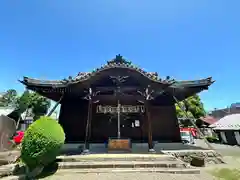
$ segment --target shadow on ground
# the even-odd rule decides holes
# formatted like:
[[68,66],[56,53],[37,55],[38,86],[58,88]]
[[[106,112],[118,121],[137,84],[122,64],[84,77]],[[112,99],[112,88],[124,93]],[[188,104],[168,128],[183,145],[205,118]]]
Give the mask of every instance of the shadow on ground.
[[43,172],[42,170],[41,174],[36,177],[37,179],[42,178],[44,178],[52,175],[56,173],[58,169],[58,165],[55,161],[54,163],[47,165],[49,166],[44,167]]

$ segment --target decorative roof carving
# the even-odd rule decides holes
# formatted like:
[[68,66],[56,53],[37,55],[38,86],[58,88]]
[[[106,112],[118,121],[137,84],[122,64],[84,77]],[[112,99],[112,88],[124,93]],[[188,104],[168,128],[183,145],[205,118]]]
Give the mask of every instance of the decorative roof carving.
[[130,61],[128,61],[121,56],[119,53],[117,56],[116,54],[116,56],[113,60],[107,61],[108,66],[109,65],[113,65],[118,64],[118,65],[123,64],[127,64],[131,65],[133,63]]
[[124,68],[133,70],[139,72],[139,73],[153,81],[160,82],[158,83],[170,84],[175,80],[168,78],[167,78],[164,80],[158,77],[158,73],[156,72],[147,72],[141,68],[138,67],[134,65],[133,64],[131,61],[128,61],[125,59],[119,54],[113,59],[109,61],[104,65],[99,68],[96,69],[91,72],[83,73],[85,72],[81,72],[73,79],[78,82],[86,80],[91,77],[104,70],[114,68]]

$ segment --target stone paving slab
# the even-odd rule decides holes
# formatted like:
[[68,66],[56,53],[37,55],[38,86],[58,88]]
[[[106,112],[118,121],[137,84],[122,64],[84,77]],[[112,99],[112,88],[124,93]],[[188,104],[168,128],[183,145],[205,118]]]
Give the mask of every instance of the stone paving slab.
[[147,173],[145,172],[152,173],[160,173],[179,174],[200,174],[200,169],[198,169],[186,168],[188,169],[182,168],[177,169],[173,168],[113,168],[98,168],[94,169],[59,169],[57,172],[57,174],[78,173],[76,174],[83,173],[135,173]]
[[[140,174],[140,177],[143,174],[149,173],[150,174],[158,174],[158,176],[165,176],[163,173],[171,176],[172,174],[176,175],[180,175],[180,174],[186,177],[186,173],[187,174],[191,176],[194,174],[197,175],[201,174],[198,171],[194,170],[185,170],[187,169],[180,170],[176,170],[159,168],[153,169],[154,168],[130,169],[124,169],[120,168],[122,169],[92,169],[94,170],[86,169],[80,169],[82,170],[76,169],[62,170],[58,170],[55,174],[48,177],[38,178],[41,179],[50,179],[56,177],[56,179],[61,179],[61,177],[65,177],[71,174],[74,178],[77,178],[85,175],[88,174],[96,175],[101,174],[106,174],[103,176],[110,176],[113,174],[117,173],[121,175],[124,174],[130,174],[136,173]],[[22,176],[11,176],[2,178],[1,180],[23,180],[25,179],[25,175],[20,175]]]
[[0,152],[0,166],[3,165],[10,163],[15,162],[18,157],[20,156],[20,152],[18,151],[6,151],[4,152]]
[[[169,157],[169,155],[161,154],[129,154],[125,153],[123,154],[97,154],[81,155],[71,155],[68,157],[81,157],[79,156],[86,158],[97,158],[99,157],[110,158],[121,157],[119,158],[126,157],[151,157],[155,158],[160,157]],[[63,157],[67,157],[65,156],[59,156],[60,158]]]
[[5,157],[11,155],[20,155],[20,151],[2,151],[4,152],[0,152],[0,158]]
[[182,175],[184,174],[164,174],[152,172],[150,173],[139,173],[136,172],[132,173],[92,173],[80,174],[74,173],[58,174],[58,173],[52,176],[44,178],[44,180],[215,180],[214,178],[209,175],[204,173],[198,174]]
[[60,156],[57,158],[62,160],[61,161],[71,162],[78,161],[118,161],[128,160],[139,161],[161,161],[159,160],[168,161],[176,161],[176,159],[175,157],[171,155],[159,154],[91,154],[87,155],[74,155],[64,156]]
[[65,169],[86,168],[135,168],[146,167],[151,168],[149,167],[155,168],[153,167],[170,168],[186,168],[190,167],[186,164],[176,161],[152,161],[99,161],[93,162],[95,161],[91,162],[58,162],[59,168]]
[[11,174],[11,173],[14,169],[16,164],[8,164],[10,165],[6,165],[0,166],[0,177],[3,176],[10,174]]
[[26,176],[25,175],[22,175],[18,176],[11,176],[0,178],[2,180],[25,180],[26,178]]

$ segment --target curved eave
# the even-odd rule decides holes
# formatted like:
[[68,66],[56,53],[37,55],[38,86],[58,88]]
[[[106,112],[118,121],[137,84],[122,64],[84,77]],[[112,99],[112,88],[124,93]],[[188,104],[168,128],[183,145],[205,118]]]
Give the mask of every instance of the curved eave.
[[[82,82],[80,81],[85,81],[89,79],[90,79],[90,77],[83,80],[73,81],[75,80],[69,81],[51,80],[43,80],[35,79],[27,77],[24,77],[23,80],[19,80],[21,83],[27,86],[36,86],[52,88],[64,88],[68,86],[66,85]],[[169,86],[174,89],[181,88],[195,87],[204,86],[209,86],[215,82],[215,81],[212,80],[212,77],[208,77],[208,78],[198,80],[184,81],[161,81],[161,84],[173,84]],[[153,80],[151,80],[154,82],[157,82]],[[160,83],[159,80],[158,82]]]
[[19,82],[20,82],[26,86],[32,86],[47,87],[47,88],[50,87],[48,88],[52,87],[59,88],[57,87],[62,88],[63,88],[67,86],[67,84],[62,82],[58,80],[42,80],[36,79],[25,77],[24,76],[23,80],[19,80]]
[[126,69],[127,71],[131,71],[137,73],[146,78],[151,82],[156,83],[167,85],[169,85],[173,83],[175,81],[170,79],[168,80],[164,79],[166,80],[159,79],[150,73],[148,73],[144,71],[139,68],[133,68],[122,65],[116,66],[109,65],[107,66],[96,70],[91,73],[84,73],[84,74],[73,79],[74,78],[70,78],[62,80],[43,80],[35,79],[27,77],[24,77],[22,81],[19,81],[26,85],[35,85],[48,87],[52,86],[59,87],[65,87],[68,85],[80,83],[85,82],[90,80],[96,76],[101,75],[103,72],[116,69]]
[[184,81],[177,81],[170,86],[170,87],[175,88],[186,88],[195,87],[208,86],[212,85],[215,81],[212,80],[212,77],[208,77],[208,78],[198,80]]
[[180,101],[181,101],[195,94],[197,94],[203,91],[208,89],[210,85],[214,83],[216,81],[212,81],[212,79],[211,77],[203,79],[192,81],[179,81],[175,83],[168,88],[166,92],[171,96],[173,95],[174,96]]
[[43,96],[48,98],[54,101],[59,101],[59,100],[63,94],[65,88],[55,88],[51,85],[46,86],[48,85],[41,86],[34,84],[28,83],[24,81],[19,80],[19,82],[20,82],[25,85],[27,89],[31,90],[38,93]]

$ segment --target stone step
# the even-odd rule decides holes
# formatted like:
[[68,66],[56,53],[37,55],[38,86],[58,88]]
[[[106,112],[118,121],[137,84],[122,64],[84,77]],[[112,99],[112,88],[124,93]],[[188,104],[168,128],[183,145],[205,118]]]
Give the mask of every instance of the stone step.
[[182,162],[176,161],[94,161],[90,162],[58,162],[58,167],[61,169],[85,169],[92,168],[90,169],[97,168],[183,168],[190,168],[190,165],[187,164]]
[[59,156],[58,159],[59,161],[66,162],[88,162],[95,161],[93,162],[100,161],[175,161],[178,159],[171,155],[166,155],[162,154],[160,155],[142,154],[91,154],[89,155],[77,155],[63,156]]
[[5,152],[0,152],[0,166],[3,165],[8,164],[12,162],[15,162],[18,157],[20,156],[20,152],[18,151],[7,151]]
[[[63,175],[70,174],[75,175],[77,178],[77,174],[86,173],[155,173],[182,174],[200,174],[200,169],[176,169],[158,168],[142,168],[132,169],[128,168],[126,169],[122,168],[108,169],[107,168],[105,169],[99,168],[101,169],[62,169],[58,170],[55,174],[59,175]],[[1,180],[22,180],[26,179],[26,176],[24,175],[21,175],[17,176],[10,176],[1,178]]]
[[14,169],[16,164],[7,164],[9,165],[4,165],[0,166],[0,177],[2,177],[12,173]]
[[64,173],[62,174],[73,173],[116,173],[121,172],[125,173],[140,172],[146,173],[147,172],[167,173],[180,174],[198,174],[200,173],[200,169],[192,168],[185,168],[181,169],[175,168],[154,168],[113,168],[115,169],[109,168],[98,168],[94,169],[60,169],[55,173],[59,174]]

